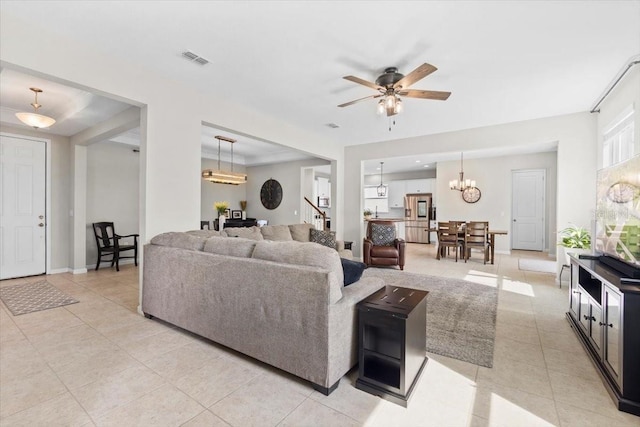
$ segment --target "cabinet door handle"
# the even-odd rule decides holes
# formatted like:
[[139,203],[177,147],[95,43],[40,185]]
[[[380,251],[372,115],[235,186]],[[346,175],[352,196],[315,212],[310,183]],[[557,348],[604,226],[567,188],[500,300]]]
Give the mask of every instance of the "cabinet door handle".
[[590,320],[595,322],[597,319],[595,317],[591,316]]
[[587,315],[583,315],[583,316],[585,320],[589,320],[589,317]]
[[573,291],[574,294],[580,294],[580,291]]

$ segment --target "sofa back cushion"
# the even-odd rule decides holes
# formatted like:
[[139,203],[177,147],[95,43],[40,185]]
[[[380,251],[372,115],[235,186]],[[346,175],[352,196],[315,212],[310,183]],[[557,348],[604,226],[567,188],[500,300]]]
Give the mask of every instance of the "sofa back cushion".
[[168,233],[163,233],[156,236],[151,239],[151,244],[162,246],[175,247],[189,250],[202,251],[205,245],[206,237],[198,236],[181,232],[166,232]]
[[218,236],[213,236],[206,240],[203,251],[216,254],[236,257],[251,258],[256,244],[256,240],[247,239],[238,237],[239,238],[229,238]]
[[260,231],[260,228],[256,226],[250,227],[233,227],[225,228],[221,234],[230,237],[237,237],[254,240],[255,241],[263,240],[264,239]]
[[338,253],[333,249],[319,245],[310,243],[269,241],[265,241],[257,242],[253,254],[253,258],[283,263],[318,267],[329,271],[335,273],[337,279],[340,286],[344,283],[344,278],[342,266]]
[[293,240],[288,225],[273,225],[271,226],[264,226],[260,228],[260,232],[265,240],[278,241],[289,241]]
[[292,224],[288,226],[293,240],[303,242],[310,242],[310,231],[315,228],[313,224],[305,223],[303,224]]
[[220,236],[220,231],[203,229],[201,230],[191,230],[186,232],[187,234],[200,237],[207,238],[214,236]]

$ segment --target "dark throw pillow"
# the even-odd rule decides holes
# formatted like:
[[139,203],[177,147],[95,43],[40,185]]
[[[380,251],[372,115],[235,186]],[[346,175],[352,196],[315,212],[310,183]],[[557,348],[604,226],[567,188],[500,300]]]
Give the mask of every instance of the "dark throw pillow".
[[347,286],[358,281],[361,277],[365,268],[367,268],[366,264],[360,262],[349,260],[350,259],[341,258],[342,265],[344,274],[344,286]]
[[375,246],[393,246],[395,238],[395,225],[387,225],[371,223],[371,240]]
[[321,230],[311,229],[310,232],[310,241],[316,243],[329,247],[336,250],[336,241],[335,236],[333,233]]

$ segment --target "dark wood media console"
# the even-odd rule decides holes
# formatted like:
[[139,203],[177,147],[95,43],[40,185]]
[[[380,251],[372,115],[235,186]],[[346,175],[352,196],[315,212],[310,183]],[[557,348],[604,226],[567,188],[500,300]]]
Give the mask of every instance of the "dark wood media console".
[[640,279],[634,279],[625,274],[625,264],[615,269],[617,260],[606,257],[588,256],[582,255],[578,258],[571,256],[571,283],[569,308],[567,318],[597,369],[608,391],[619,410],[640,416]]

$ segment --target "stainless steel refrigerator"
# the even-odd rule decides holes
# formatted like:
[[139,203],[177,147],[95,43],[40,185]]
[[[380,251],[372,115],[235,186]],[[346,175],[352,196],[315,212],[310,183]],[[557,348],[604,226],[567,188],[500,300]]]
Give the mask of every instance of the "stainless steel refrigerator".
[[413,194],[406,194],[404,199],[405,213],[405,239],[407,242],[422,243],[430,243],[430,234],[429,230],[430,220],[435,219],[433,214],[432,203],[432,197],[431,193],[417,193]]

